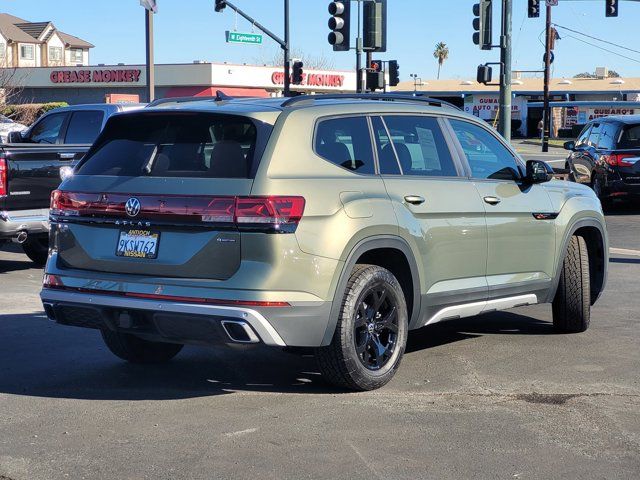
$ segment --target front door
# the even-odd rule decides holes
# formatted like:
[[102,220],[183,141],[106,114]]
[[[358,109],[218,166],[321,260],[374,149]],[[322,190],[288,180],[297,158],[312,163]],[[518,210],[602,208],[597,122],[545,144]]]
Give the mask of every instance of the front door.
[[[421,289],[423,298],[420,320],[414,327],[442,319],[446,307],[465,304],[472,304],[465,312],[470,315],[480,313],[487,297],[487,287],[485,276],[487,249],[487,237],[483,206],[473,183],[462,175],[463,169],[450,143],[443,134],[440,122],[437,118],[423,115],[389,115],[371,118],[377,149],[380,172],[397,216],[401,235],[409,242],[416,253],[416,258],[422,261]],[[459,312],[451,312],[451,316],[460,316]]]
[[523,167],[512,151],[488,128],[465,120],[451,119],[450,124],[467,161],[470,175],[484,205],[488,232],[487,277],[490,298],[511,297],[536,293],[539,301],[549,288],[555,265],[555,226],[551,200],[543,185],[524,185],[519,181],[523,173]]

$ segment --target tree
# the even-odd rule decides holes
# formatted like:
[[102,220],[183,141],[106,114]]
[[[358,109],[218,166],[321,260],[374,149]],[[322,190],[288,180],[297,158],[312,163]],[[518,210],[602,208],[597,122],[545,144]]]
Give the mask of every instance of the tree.
[[[289,56],[293,59],[300,59],[304,64],[304,69],[315,70],[331,70],[334,66],[334,61],[322,54],[315,56],[309,55],[301,51],[294,49],[292,49]],[[270,66],[282,67],[284,63],[284,58],[282,50],[278,49],[277,51],[268,54],[255,59],[256,63],[264,64]]]
[[438,62],[438,69],[437,80],[440,76],[440,71],[443,64],[449,57],[449,49],[445,42],[438,42],[435,47],[433,54],[434,58],[436,58]]
[[24,75],[19,75],[17,67],[4,67],[0,64],[0,112],[4,110],[8,104],[19,96],[23,89],[22,84],[24,79]]
[[[572,77],[575,78],[584,78],[593,79],[598,78],[595,73],[586,72],[582,72],[577,74]],[[617,71],[613,70],[609,70],[608,73],[608,78],[620,78],[621,76]]]

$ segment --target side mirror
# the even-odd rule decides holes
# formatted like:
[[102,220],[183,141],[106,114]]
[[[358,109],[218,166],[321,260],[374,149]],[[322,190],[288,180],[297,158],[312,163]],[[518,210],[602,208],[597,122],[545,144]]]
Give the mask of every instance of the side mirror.
[[575,141],[568,141],[563,144],[565,150],[574,151],[575,149]]
[[6,143],[21,143],[23,140],[22,133],[19,131],[12,131],[8,133],[8,137],[7,138],[8,142]]
[[536,160],[528,160],[526,163],[526,170],[525,183],[532,184],[542,183],[550,181],[553,178],[554,172],[553,168],[544,161]]

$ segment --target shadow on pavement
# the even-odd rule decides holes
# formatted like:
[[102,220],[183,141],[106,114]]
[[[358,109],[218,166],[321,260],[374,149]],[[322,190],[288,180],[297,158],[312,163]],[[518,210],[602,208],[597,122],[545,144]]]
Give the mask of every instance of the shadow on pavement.
[[[107,400],[153,400],[178,399],[225,394],[237,391],[250,391],[292,393],[334,394],[340,392],[325,383],[317,370],[314,358],[310,355],[294,355],[269,347],[217,348],[186,347],[172,362],[160,365],[135,365],[126,363],[113,356],[104,345],[98,331],[56,325],[48,321],[42,313],[12,315],[0,315],[0,393],[41,397]],[[485,334],[542,335],[552,333],[552,326],[548,323],[508,312],[496,312],[482,317],[452,321],[424,328],[410,334],[407,351],[412,352],[443,346],[454,342],[475,338]]]

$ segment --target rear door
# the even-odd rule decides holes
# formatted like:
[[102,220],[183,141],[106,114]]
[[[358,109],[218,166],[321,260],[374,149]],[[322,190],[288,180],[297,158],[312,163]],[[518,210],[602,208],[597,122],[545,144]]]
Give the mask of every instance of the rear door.
[[63,183],[59,209],[51,209],[54,221],[65,228],[55,228],[59,267],[128,274],[184,278],[226,279],[235,273],[240,264],[241,236],[234,222],[234,197],[250,195],[255,169],[271,131],[271,126],[241,116],[188,112],[165,112],[150,111],[113,117],[88,154],[78,166],[74,175]]
[[514,296],[548,289],[555,266],[555,222],[550,198],[543,185],[524,185],[518,181],[522,174],[522,167],[510,149],[487,127],[463,119],[449,119],[452,129],[467,162],[470,175],[483,201],[488,233],[488,248],[486,272],[490,298]]
[[6,151],[8,166],[8,180],[9,194],[6,200],[6,209],[11,210],[19,210],[42,209],[48,207],[51,192],[60,184],[59,167],[74,158],[66,158],[67,154],[71,155],[73,149],[68,152],[62,144],[64,133],[70,114],[66,112],[53,112],[43,117],[27,131],[23,143],[10,145]]
[[[487,235],[484,209],[474,184],[463,176],[462,166],[442,130],[442,124],[436,117],[421,115],[388,115],[371,119],[378,153],[380,172],[394,207],[403,236],[411,241],[423,264],[424,279],[422,287],[423,301],[422,325],[445,306],[484,301],[487,296],[486,272],[487,250]],[[469,314],[480,313],[483,306],[481,302],[478,311]]]

